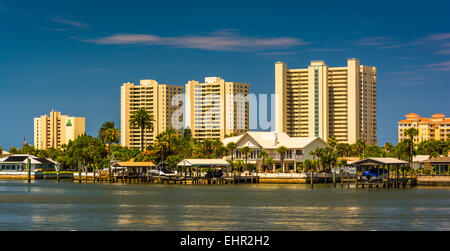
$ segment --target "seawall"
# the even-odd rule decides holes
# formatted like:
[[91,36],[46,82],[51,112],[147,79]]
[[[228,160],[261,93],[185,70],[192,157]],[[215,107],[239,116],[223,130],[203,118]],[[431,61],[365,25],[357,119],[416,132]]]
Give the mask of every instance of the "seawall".
[[450,176],[440,176],[428,175],[426,176],[417,176],[417,182],[419,186],[450,186]]

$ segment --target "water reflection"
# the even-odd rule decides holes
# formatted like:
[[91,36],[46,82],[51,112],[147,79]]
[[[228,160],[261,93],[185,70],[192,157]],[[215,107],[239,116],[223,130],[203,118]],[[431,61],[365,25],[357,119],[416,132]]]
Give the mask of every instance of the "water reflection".
[[390,190],[386,189],[372,190],[334,188],[331,186],[319,185],[312,189],[307,185],[277,185],[195,186],[173,185],[169,186],[149,185],[126,185],[80,184],[65,182],[38,181],[31,184],[14,181],[0,181],[0,230],[450,230],[450,196],[449,189],[410,189]]

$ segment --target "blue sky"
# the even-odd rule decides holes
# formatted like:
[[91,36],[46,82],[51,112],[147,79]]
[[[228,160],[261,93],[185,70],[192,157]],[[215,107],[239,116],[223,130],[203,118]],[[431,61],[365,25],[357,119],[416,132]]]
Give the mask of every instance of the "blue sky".
[[137,83],[141,79],[151,78],[161,83],[184,85],[188,80],[201,80],[206,76],[220,76],[226,80],[250,83],[252,93],[274,93],[274,62],[279,60],[287,62],[289,68],[304,68],[313,60],[325,60],[329,66],[344,66],[348,57],[360,58],[362,64],[378,67],[378,144],[397,141],[397,121],[403,119],[405,114],[412,112],[425,116],[442,112],[450,117],[450,1],[378,1],[374,2],[362,1],[165,1],[48,1],[0,0],[0,108],[0,145],[7,149],[12,146],[21,146],[24,136],[33,143],[33,118],[48,113],[52,109],[74,116],[87,117],[86,126],[88,134],[95,135],[103,121],[115,121],[118,127],[120,120],[120,85],[128,81]]

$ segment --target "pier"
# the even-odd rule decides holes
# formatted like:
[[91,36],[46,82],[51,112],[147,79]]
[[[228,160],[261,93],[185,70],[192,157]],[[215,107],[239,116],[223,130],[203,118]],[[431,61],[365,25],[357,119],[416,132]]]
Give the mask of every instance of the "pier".
[[259,176],[255,175],[232,175],[228,177],[212,177],[202,176],[197,177],[195,176],[191,177],[177,176],[155,176],[142,174],[138,175],[127,175],[129,174],[111,176],[111,178],[106,174],[96,174],[94,179],[93,171],[88,173],[83,172],[80,177],[79,173],[74,173],[73,177],[73,181],[77,183],[113,183],[136,184],[210,184],[255,184],[259,183]]

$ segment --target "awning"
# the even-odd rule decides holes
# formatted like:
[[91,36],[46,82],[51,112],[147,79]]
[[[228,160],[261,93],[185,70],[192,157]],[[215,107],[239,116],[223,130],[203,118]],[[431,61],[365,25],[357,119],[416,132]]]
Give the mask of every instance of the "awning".
[[190,167],[195,166],[202,167],[221,166],[230,166],[230,165],[226,160],[222,159],[186,159],[180,162],[179,162],[177,166],[185,167]]

